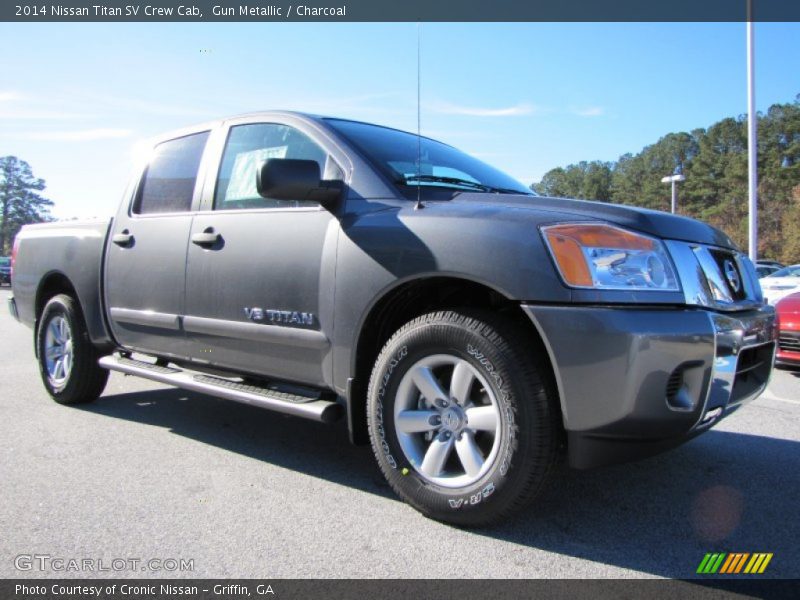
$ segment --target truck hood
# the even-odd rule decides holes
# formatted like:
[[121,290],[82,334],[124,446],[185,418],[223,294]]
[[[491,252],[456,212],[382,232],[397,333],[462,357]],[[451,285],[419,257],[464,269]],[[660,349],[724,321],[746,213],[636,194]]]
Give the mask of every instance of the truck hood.
[[479,203],[494,207],[520,208],[540,212],[545,211],[553,213],[553,222],[568,219],[605,221],[660,238],[687,241],[737,249],[735,243],[722,231],[695,219],[654,210],[601,202],[534,196],[502,194],[488,196],[484,193],[467,193],[458,194],[451,202],[458,203]]

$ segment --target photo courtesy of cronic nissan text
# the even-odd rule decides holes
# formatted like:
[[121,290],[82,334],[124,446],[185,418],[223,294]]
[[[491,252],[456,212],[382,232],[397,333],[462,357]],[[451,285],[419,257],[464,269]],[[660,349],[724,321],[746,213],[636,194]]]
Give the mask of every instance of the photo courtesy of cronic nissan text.
[[0,498],[0,600],[486,598],[800,598],[800,101],[800,6],[780,0],[624,2],[578,0],[397,2],[377,0],[278,2],[63,0],[55,4],[18,1],[0,6]]

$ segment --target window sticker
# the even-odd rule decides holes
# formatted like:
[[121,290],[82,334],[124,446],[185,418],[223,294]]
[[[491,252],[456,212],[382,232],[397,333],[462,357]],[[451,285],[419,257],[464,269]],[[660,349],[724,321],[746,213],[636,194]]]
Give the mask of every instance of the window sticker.
[[263,162],[275,158],[285,158],[288,146],[279,146],[259,149],[248,152],[237,154],[231,173],[230,180],[225,195],[225,202],[250,199],[259,197],[256,185],[256,171]]

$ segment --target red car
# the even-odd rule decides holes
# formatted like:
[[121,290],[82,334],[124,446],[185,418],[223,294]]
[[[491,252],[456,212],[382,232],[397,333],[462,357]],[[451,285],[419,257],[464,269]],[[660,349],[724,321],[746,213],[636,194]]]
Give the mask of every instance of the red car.
[[794,293],[782,299],[776,304],[779,326],[779,342],[776,362],[783,365],[800,366],[800,293]]

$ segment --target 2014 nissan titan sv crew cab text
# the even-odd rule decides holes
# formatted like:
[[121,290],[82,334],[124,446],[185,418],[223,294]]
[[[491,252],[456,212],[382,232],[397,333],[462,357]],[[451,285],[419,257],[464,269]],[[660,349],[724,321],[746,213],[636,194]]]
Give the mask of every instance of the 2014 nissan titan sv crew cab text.
[[584,468],[647,456],[676,445],[704,431],[764,390],[774,365],[775,311],[764,303],[753,265],[723,232],[689,218],[612,204],[540,197],[505,174],[441,142],[372,124],[284,112],[263,112],[189,128],[161,138],[134,177],[114,220],[57,223],[25,227],[15,241],[11,312],[35,330],[35,346],[44,385],[54,400],[65,405],[93,401],[101,394],[111,370],[327,423],[345,415],[353,443],[370,442],[381,470],[396,493],[427,516],[467,527],[501,520],[537,496],[562,451],[573,467]]

